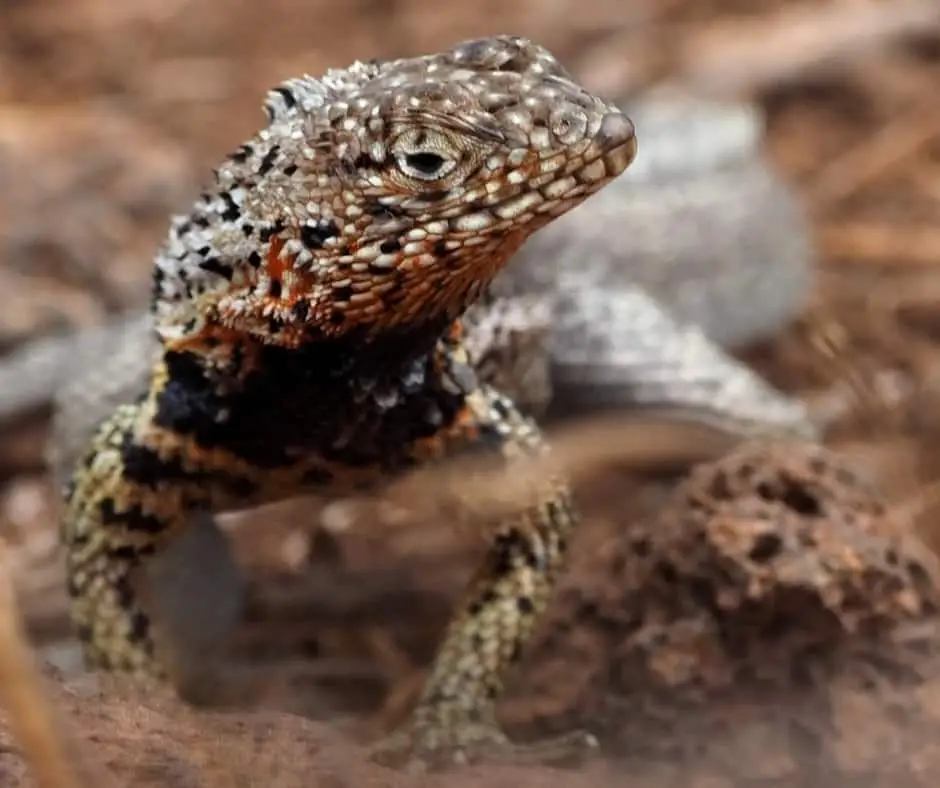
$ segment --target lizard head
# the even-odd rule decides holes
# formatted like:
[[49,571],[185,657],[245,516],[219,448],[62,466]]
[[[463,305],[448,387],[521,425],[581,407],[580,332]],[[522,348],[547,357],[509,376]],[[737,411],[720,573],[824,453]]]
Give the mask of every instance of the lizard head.
[[484,289],[531,233],[573,208],[624,171],[636,155],[633,124],[617,107],[582,88],[546,49],[523,38],[502,36],[465,42],[444,53],[408,59],[355,64],[314,79],[308,77],[283,83],[268,96],[269,126],[218,171],[219,185],[228,192],[217,204],[243,226],[230,234],[242,252],[229,251],[230,258],[251,258],[225,285],[224,296],[212,305],[220,323],[265,334],[269,340],[284,344],[318,336],[338,336],[355,329],[362,335],[456,318]]

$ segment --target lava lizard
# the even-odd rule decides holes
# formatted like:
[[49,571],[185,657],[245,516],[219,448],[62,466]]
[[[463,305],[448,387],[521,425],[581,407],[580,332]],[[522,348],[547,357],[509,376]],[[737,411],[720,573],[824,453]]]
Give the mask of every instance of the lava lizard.
[[[799,309],[810,287],[811,255],[807,225],[791,192],[759,155],[760,117],[752,106],[675,97],[647,97],[626,103],[628,113],[646,134],[640,156],[629,170],[588,202],[549,225],[525,244],[493,288],[504,297],[476,313],[479,318],[468,326],[468,343],[480,358],[479,375],[511,392],[520,404],[540,413],[553,395],[557,413],[609,405],[673,405],[693,415],[717,414],[731,429],[782,427],[809,433],[813,429],[801,405],[784,396],[720,350],[772,334]],[[100,419],[145,388],[152,355],[158,348],[148,316],[133,316],[70,336],[38,339],[0,362],[0,420],[10,420],[57,394],[50,458],[55,478],[64,481]],[[207,657],[225,642],[240,612],[244,589],[227,542],[209,513],[196,513],[192,526],[150,565],[151,599],[177,661],[177,672],[193,671],[197,684],[212,666]]]
[[[506,386],[522,403],[540,411],[552,393],[563,409],[610,404],[673,404],[683,409],[726,416],[733,429],[746,424],[812,429],[801,406],[775,391],[708,341],[731,346],[771,333],[797,310],[808,288],[810,254],[806,226],[790,193],[756,152],[761,127],[756,112],[748,106],[666,98],[631,102],[626,109],[647,133],[642,155],[629,172],[587,204],[550,225],[526,244],[494,288],[506,297],[478,312],[482,318],[468,326],[468,344],[496,352],[483,377]],[[147,317],[133,317],[75,335],[38,340],[0,362],[0,414],[7,420],[59,390],[51,451],[54,472],[62,480],[99,420],[120,402],[137,395],[146,384],[151,354],[158,348]],[[193,526],[153,566],[164,575],[162,612],[178,630],[175,639],[210,643],[225,632],[237,612],[237,577],[224,543],[209,516],[196,515]],[[177,608],[186,599],[200,601],[183,616]],[[546,341],[553,364],[550,383],[546,378]],[[547,252],[555,264],[543,265]]]
[[[468,450],[489,452],[505,461],[546,451],[536,424],[507,397],[477,376],[461,318],[472,304],[488,302],[491,281],[528,237],[623,173],[638,149],[632,123],[619,108],[581,88],[548,51],[524,38],[502,36],[466,42],[434,56],[363,63],[285,82],[267,94],[268,126],[228,156],[188,214],[175,217],[153,267],[151,318],[157,342],[144,392],[114,408],[84,447],[65,487],[61,530],[72,615],[88,666],[151,682],[170,678],[136,578],[191,523],[193,513],[241,509],[315,490],[344,493],[373,487],[397,474]],[[533,483],[531,503],[500,525],[451,622],[410,720],[373,750],[378,760],[444,763],[486,756],[520,758],[574,755],[594,744],[581,732],[530,745],[512,744],[496,725],[494,708],[506,678],[544,609],[579,519],[564,480],[552,478]]]

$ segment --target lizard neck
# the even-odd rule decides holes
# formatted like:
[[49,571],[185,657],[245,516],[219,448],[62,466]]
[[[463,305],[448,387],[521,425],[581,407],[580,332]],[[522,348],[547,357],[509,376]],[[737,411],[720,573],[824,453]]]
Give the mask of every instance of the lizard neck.
[[[150,384],[155,425],[192,436],[203,448],[225,448],[265,468],[291,464],[294,449],[315,450],[326,456],[345,456],[353,449],[381,457],[380,447],[386,439],[398,447],[452,419],[462,404],[467,381],[453,370],[457,362],[448,349],[449,331],[430,323],[367,339],[355,334],[312,342],[293,349],[247,341],[215,348],[225,353],[210,358],[194,350],[164,350],[162,362]],[[263,413],[278,412],[277,418],[264,418]]]
[[371,326],[358,327],[336,336],[323,336],[312,329],[303,341],[287,346],[262,340],[250,333],[216,325],[208,326],[198,335],[181,342],[163,343],[164,357],[184,359],[190,376],[197,374],[219,390],[239,392],[260,376],[275,377],[284,388],[318,394],[339,388],[368,390],[383,383],[407,378],[418,367],[426,366],[440,340],[450,335],[456,324],[448,316],[440,315],[404,326],[377,331]]

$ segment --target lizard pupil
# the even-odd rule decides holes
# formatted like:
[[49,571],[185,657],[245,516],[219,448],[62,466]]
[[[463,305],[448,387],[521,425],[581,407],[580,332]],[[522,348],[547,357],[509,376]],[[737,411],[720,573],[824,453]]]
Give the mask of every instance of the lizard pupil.
[[443,167],[445,163],[444,158],[437,154],[430,152],[420,152],[406,155],[405,160],[408,167],[425,176],[433,176],[439,172]]

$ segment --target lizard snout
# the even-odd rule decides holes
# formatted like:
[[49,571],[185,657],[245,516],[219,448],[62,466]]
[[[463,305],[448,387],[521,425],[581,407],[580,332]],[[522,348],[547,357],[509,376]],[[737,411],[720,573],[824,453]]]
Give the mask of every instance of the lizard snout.
[[612,177],[620,174],[628,167],[635,157],[637,152],[637,142],[633,123],[622,111],[605,113],[596,136],[596,143],[602,152],[608,175]]

